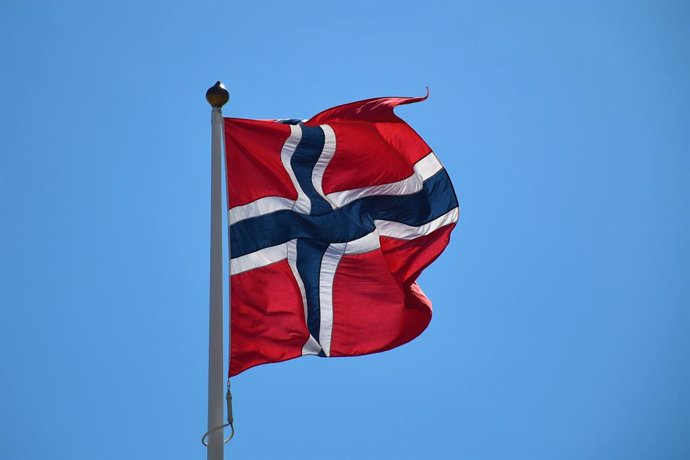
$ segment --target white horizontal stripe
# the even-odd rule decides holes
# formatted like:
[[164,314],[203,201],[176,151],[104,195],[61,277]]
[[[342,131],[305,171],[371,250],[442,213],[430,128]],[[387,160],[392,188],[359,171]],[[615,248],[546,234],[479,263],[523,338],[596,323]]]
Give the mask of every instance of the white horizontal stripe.
[[405,179],[397,182],[386,184],[330,193],[326,196],[330,201],[338,207],[342,207],[356,200],[367,196],[384,195],[409,195],[421,190],[424,181],[417,175],[413,175]]
[[291,165],[291,159],[302,137],[302,128],[298,125],[290,125],[291,133],[285,142],[281,152],[281,159],[283,166],[287,172],[298,194],[298,197],[293,206],[293,209],[302,213],[309,214],[311,206],[311,203],[309,199],[302,189],[296,177]]
[[237,274],[274,263],[287,258],[287,243],[283,243],[281,244],[261,249],[252,253],[231,259],[230,263],[231,275]]
[[287,210],[292,209],[295,203],[294,201],[287,198],[275,196],[268,196],[249,203],[231,208],[228,213],[229,225],[231,225],[245,219],[259,216],[281,210]]
[[356,240],[345,243],[345,254],[358,254],[372,251],[379,248],[380,244],[379,235],[377,231],[374,231]]
[[415,173],[421,176],[424,181],[431,177],[441,170],[443,167],[433,152],[432,152],[420,160],[414,165],[414,169]]
[[380,235],[394,238],[408,240],[427,235],[444,226],[448,225],[457,221],[459,216],[459,208],[457,207],[441,216],[423,225],[416,227],[393,221],[379,220],[374,221]]
[[385,195],[407,195],[415,193],[422,189],[424,181],[435,174],[443,168],[433,152],[432,152],[417,162],[413,167],[414,173],[407,178],[396,182],[331,193],[327,195],[327,199],[338,207],[341,207],[353,201],[366,196]]
[[332,158],[335,153],[336,145],[336,138],[333,130],[329,125],[325,124],[320,126],[324,133],[324,146],[320,155],[312,171],[312,182],[316,191],[328,202],[328,197],[324,194],[322,184],[325,171]]

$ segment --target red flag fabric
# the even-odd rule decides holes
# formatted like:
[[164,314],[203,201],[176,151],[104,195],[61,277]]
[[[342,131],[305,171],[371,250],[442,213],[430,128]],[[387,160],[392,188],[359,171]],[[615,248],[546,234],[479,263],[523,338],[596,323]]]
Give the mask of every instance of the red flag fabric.
[[393,112],[396,106],[421,101],[425,98],[375,98],[331,108],[305,121],[293,120],[271,121],[225,118],[225,133],[231,268],[231,330],[230,377],[259,364],[282,361],[304,355],[333,356],[355,356],[387,350],[412,340],[426,328],[432,316],[431,303],[415,281],[423,269],[441,254],[459,217],[458,202],[447,172],[421,137]]

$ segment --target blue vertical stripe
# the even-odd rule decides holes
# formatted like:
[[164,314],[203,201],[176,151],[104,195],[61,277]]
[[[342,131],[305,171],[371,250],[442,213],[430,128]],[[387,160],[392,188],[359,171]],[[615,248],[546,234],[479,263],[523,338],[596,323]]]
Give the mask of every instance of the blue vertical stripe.
[[319,342],[320,318],[319,279],[321,262],[324,254],[330,243],[308,239],[297,239],[297,254],[296,265],[304,286],[307,305],[306,307],[307,315],[307,324],[310,334]]
[[311,127],[304,125],[300,125],[302,132],[301,140],[291,158],[291,166],[296,178],[302,189],[311,202],[311,215],[321,215],[332,211],[332,206],[315,190],[312,180],[313,169],[322,153],[325,141],[325,135],[322,127]]

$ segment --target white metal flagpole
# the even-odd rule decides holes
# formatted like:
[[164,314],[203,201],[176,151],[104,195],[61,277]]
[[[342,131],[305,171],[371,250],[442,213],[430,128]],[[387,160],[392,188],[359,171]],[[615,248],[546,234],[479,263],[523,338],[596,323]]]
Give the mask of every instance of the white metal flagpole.
[[206,92],[206,99],[212,107],[212,150],[211,205],[210,283],[209,345],[208,392],[208,437],[207,460],[223,460],[224,454],[223,431],[216,428],[223,426],[223,387],[225,383],[223,353],[223,278],[222,245],[223,232],[222,219],[222,146],[223,120],[221,108],[229,99],[229,94],[220,81]]

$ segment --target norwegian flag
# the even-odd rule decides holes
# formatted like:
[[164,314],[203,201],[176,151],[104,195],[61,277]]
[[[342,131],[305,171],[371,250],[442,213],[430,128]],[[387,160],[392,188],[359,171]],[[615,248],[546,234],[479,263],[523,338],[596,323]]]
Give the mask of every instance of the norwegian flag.
[[421,101],[427,98],[375,98],[331,108],[305,121],[291,120],[271,121],[225,118],[225,132],[231,268],[231,346],[229,375],[233,376],[256,365],[287,360],[304,355],[351,356],[384,351],[411,341],[427,327],[432,315],[431,303],[414,280],[444,250],[460,213],[450,178],[433,152],[417,133],[394,113],[395,106]]

